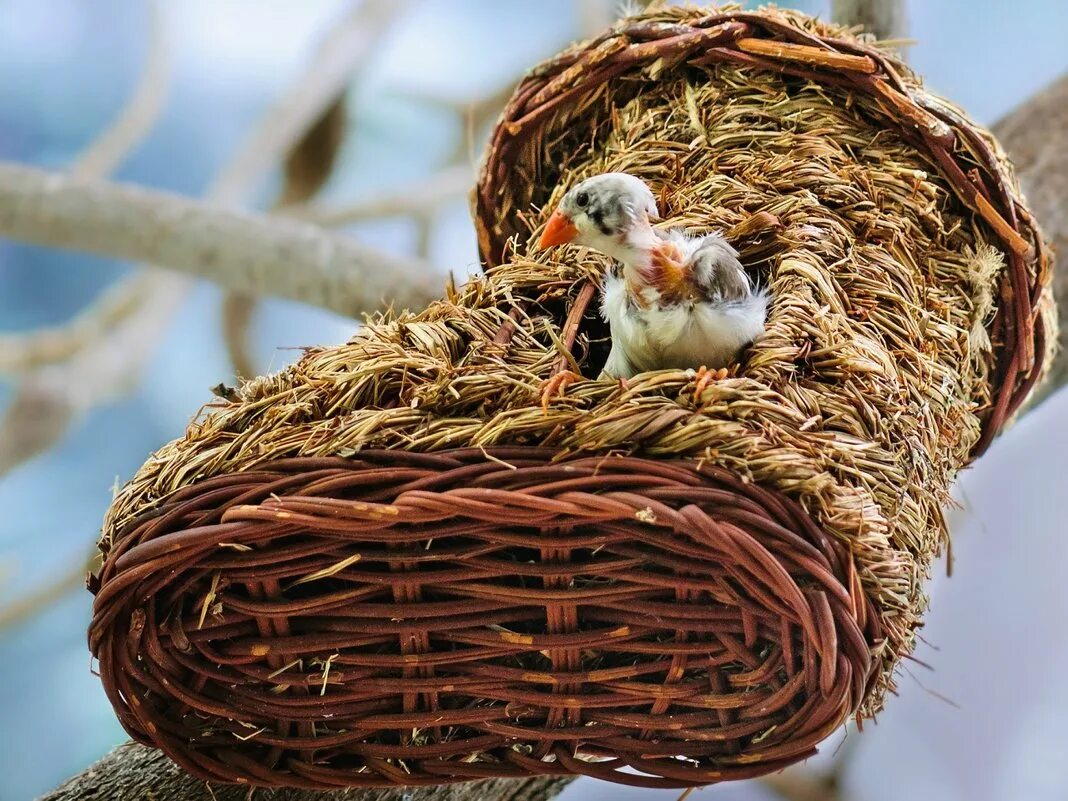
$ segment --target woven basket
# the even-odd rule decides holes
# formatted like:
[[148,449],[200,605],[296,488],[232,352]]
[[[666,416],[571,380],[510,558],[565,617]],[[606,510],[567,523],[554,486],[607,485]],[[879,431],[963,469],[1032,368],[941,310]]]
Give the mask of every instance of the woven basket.
[[[925,611],[923,582],[947,535],[941,509],[956,471],[981,452],[1022,403],[1047,365],[1053,326],[1049,260],[1007,164],[989,135],[932,94],[892,55],[839,29],[795,13],[669,9],[636,17],[538,67],[521,83],[492,139],[475,200],[481,248],[493,269],[424,311],[374,318],[349,344],[308,351],[294,367],[243,386],[236,400],[216,402],[178,439],[153,456],[118,496],[106,519],[90,640],[107,691],[126,730],[204,779],[319,788],[440,783],[487,777],[575,773],[649,787],[683,787],[760,775],[805,757],[845,720],[877,712]],[[620,383],[598,379],[608,335],[593,302],[606,261],[592,252],[533,252],[528,243],[559,194],[581,176],[624,169],[652,184],[668,223],[724,232],[774,296],[767,331],[727,378],[697,392],[694,371],[661,371]],[[587,375],[544,412],[537,401],[541,382],[570,365]]]

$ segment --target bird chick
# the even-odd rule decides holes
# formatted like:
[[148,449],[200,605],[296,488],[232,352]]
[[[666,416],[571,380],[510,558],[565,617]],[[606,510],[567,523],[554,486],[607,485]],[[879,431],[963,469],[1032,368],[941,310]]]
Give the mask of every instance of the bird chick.
[[[619,263],[604,279],[601,309],[610,328],[611,348],[603,373],[623,380],[646,370],[699,368],[698,393],[764,331],[769,296],[764,290],[754,287],[735,251],[718,233],[695,237],[679,230],[656,230],[651,223],[660,217],[653,193],[642,180],[624,173],[607,173],[584,180],[567,192],[552,214],[539,241],[540,249],[568,243],[586,246],[615,259]],[[545,391],[560,391],[561,380]]]

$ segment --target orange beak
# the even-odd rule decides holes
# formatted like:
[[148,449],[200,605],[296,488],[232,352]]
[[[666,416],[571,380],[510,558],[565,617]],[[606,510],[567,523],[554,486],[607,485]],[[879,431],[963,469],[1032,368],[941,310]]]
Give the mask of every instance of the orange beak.
[[542,249],[571,242],[578,234],[578,230],[570,218],[557,209],[550,217],[538,243],[538,248]]

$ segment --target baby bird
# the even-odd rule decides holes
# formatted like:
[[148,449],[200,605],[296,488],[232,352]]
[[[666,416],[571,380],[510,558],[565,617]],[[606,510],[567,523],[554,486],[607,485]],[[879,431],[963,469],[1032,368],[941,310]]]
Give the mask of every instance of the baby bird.
[[[539,242],[539,249],[567,243],[587,246],[620,262],[604,279],[601,311],[610,328],[611,348],[603,373],[623,380],[645,370],[698,368],[697,395],[712,380],[725,374],[723,368],[734,360],[741,349],[763,334],[769,298],[765,290],[755,288],[739,261],[738,254],[719,234],[691,236],[680,230],[657,231],[650,223],[660,218],[653,193],[641,179],[625,173],[607,173],[584,180],[567,192],[547,223]],[[544,388],[543,402],[579,377],[564,373]]]

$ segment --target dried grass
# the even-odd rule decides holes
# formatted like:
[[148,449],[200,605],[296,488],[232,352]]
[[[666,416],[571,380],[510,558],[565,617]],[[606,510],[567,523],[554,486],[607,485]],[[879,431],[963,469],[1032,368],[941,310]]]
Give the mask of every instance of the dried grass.
[[[990,322],[1002,301],[996,289],[1004,264],[1004,246],[988,225],[959,201],[928,156],[878,123],[886,114],[874,97],[761,69],[711,63],[704,71],[660,61],[645,68],[655,87],[629,76],[576,98],[529,142],[500,203],[501,218],[526,220],[528,233],[509,260],[422,311],[378,315],[344,346],[311,349],[290,369],[244,384],[237,401],[210,403],[182,438],[157,451],[116,499],[105,524],[103,547],[133,517],[181,486],[279,457],[352,455],[369,446],[424,451],[470,446],[547,445],[565,452],[623,452],[655,457],[690,457],[720,466],[798,500],[823,528],[849,545],[888,637],[880,647],[884,673],[864,712],[877,711],[899,658],[911,651],[926,604],[923,581],[949,540],[943,510],[951,483],[981,437],[981,411],[991,404],[995,359]],[[581,177],[609,170],[627,170],[656,187],[665,224],[703,231],[732,229],[759,213],[775,215],[782,228],[737,238],[744,260],[774,294],[766,335],[747,352],[735,376],[709,386],[695,403],[693,370],[642,374],[623,388],[615,381],[579,381],[544,414],[536,393],[560,357],[560,330],[572,299],[606,268],[602,256],[570,250],[534,253],[528,237],[544,217],[531,203],[551,202]],[[575,351],[585,376],[598,375],[607,330],[591,311],[583,321]],[[845,33],[797,14],[781,12],[783,23],[830,37]],[[671,25],[692,18],[696,11],[669,9],[647,17]],[[510,341],[501,345],[498,334],[511,318],[517,323]],[[920,92],[918,81],[899,66],[906,82]]]

